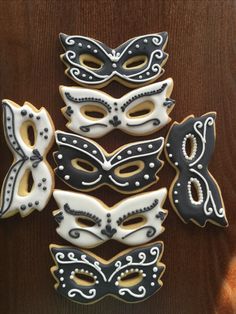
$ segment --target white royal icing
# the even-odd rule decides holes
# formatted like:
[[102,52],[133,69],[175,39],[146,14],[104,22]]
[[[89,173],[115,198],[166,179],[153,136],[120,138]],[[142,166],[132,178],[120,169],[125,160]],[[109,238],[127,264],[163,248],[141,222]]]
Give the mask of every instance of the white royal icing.
[[[54,197],[60,209],[53,212],[54,215],[59,224],[57,231],[59,235],[68,241],[80,247],[95,247],[112,238],[128,245],[139,245],[150,241],[164,231],[162,224],[167,215],[167,211],[162,208],[164,202],[167,194],[167,189],[163,188],[158,190],[137,195],[124,200],[111,208],[109,208],[99,200],[91,196],[79,193],[75,193],[61,190],[54,191]],[[143,221],[126,227],[123,223],[138,217],[142,217]],[[92,226],[81,225],[77,219],[82,218],[88,219],[95,224]]]
[[[47,152],[50,148],[53,142],[54,128],[48,113],[43,107],[39,111],[32,105],[26,102],[23,106],[19,106],[15,103],[9,100],[3,100],[4,119],[4,130],[7,143],[12,152],[14,157],[14,161],[7,174],[3,183],[2,188],[0,215],[1,218],[7,218],[19,212],[22,217],[26,216],[31,213],[34,209],[41,211],[46,205],[52,192],[53,186],[53,173],[45,158]],[[25,123],[29,123],[34,130],[34,142],[32,147],[25,137],[28,128]],[[21,182],[26,172],[31,172],[33,180],[31,191],[27,191],[27,186],[28,182]],[[23,128],[26,133],[22,136]]]
[[[169,112],[174,108],[174,101],[170,97],[173,87],[173,81],[170,77],[169,79],[140,88],[130,92],[118,99],[112,97],[100,91],[77,87],[72,87],[60,86],[60,92],[66,105],[63,109],[63,113],[69,121],[66,126],[75,133],[93,138],[101,137],[116,128],[122,130],[127,133],[141,136],[155,132],[170,122]],[[95,111],[102,111],[105,116],[98,118],[91,118],[83,113],[93,105]],[[140,114],[136,116],[130,116],[129,114],[136,107]],[[143,103],[142,111],[145,107],[148,113],[144,114],[137,108]]]

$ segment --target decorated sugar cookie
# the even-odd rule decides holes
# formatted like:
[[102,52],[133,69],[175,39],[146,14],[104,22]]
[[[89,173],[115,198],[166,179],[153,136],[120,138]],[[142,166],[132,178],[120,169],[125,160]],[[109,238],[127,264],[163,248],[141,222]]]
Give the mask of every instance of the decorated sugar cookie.
[[61,190],[54,191],[53,195],[60,209],[52,212],[59,225],[57,229],[57,233],[66,240],[80,247],[89,248],[97,246],[110,239],[116,240],[132,246],[143,244],[151,240],[164,231],[162,224],[167,215],[167,211],[162,208],[164,202],[166,198],[167,192],[166,188],[133,196],[120,202],[111,208],[109,208],[102,202],[94,197],[85,194],[69,192]]
[[103,148],[93,141],[77,135],[60,131],[56,131],[56,139],[59,149],[54,155],[55,160],[57,164],[56,172],[57,176],[70,186],[78,190],[87,191],[95,189],[102,185],[108,185],[114,189],[122,193],[132,193],[142,190],[155,183],[158,179],[156,173],[162,168],[163,162],[158,158],[163,149],[164,141],[162,137],[145,141],[130,143],[119,148],[111,154],[107,153]]
[[160,289],[162,285],[161,277],[165,269],[165,265],[160,262],[162,255],[164,246],[162,242],[158,242],[142,247],[140,247],[125,251],[119,254],[112,259],[107,261],[87,251],[84,251],[77,248],[59,246],[55,245],[50,245],[51,253],[55,261],[56,265],[51,268],[52,273],[57,282],[55,288],[58,293],[74,302],[86,304],[96,302],[107,295],[111,295],[126,302],[137,302],[142,301],[150,297]]
[[[54,127],[48,112],[43,108],[37,110],[34,106],[27,102],[22,107],[9,100],[3,100],[3,119],[4,131],[7,143],[12,152],[14,157],[14,161],[6,176],[2,186],[1,199],[0,218],[7,218],[19,212],[22,217],[26,216],[34,210],[41,211],[46,205],[51,195],[54,184],[53,173],[45,158],[48,151],[53,143],[54,131]],[[30,139],[29,130],[30,128],[33,134],[33,139]],[[30,176],[33,182],[30,185]]]
[[164,71],[162,67],[167,60],[168,55],[164,51],[167,41],[168,34],[165,32],[160,33],[139,36],[131,39],[114,49],[110,48],[103,43],[91,38],[76,35],[71,36],[61,33],[60,40],[65,52],[61,57],[67,68],[65,73],[74,81],[83,86],[88,86],[96,88],[100,88],[108,84],[110,81],[115,80],[127,86],[132,87],[149,84],[158,78]]
[[169,132],[166,142],[166,155],[170,163],[176,170],[177,174],[172,184],[170,191],[170,197],[173,207],[184,222],[187,223],[191,221],[202,227],[208,222],[221,226],[226,227],[228,223],[226,218],[224,205],[219,186],[208,170],[208,164],[213,153],[215,142],[215,123],[216,113],[212,112],[197,118],[193,116],[188,117],[180,123],[174,123]]
[[62,110],[63,113],[68,120],[67,127],[74,132],[87,137],[95,138],[103,136],[114,129],[120,129],[125,132],[134,135],[143,136],[157,131],[171,121],[169,114],[174,106],[174,102],[170,97],[173,87],[173,82],[171,78],[167,80],[143,87],[130,92],[119,99],[114,98],[104,92],[77,87],[72,87],[60,86],[60,92],[66,105]]

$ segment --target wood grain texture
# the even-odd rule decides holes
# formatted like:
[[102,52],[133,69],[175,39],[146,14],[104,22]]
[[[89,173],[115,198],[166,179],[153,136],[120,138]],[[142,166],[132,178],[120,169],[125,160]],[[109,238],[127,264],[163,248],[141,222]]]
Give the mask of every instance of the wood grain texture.
[[[143,303],[130,305],[109,297],[91,306],[85,306],[74,304],[59,296],[53,289],[54,282],[49,270],[53,263],[48,248],[49,243],[66,244],[55,232],[56,224],[52,217],[52,210],[56,209],[56,204],[52,199],[43,212],[35,212],[25,219],[16,216],[0,222],[0,314],[7,314],[86,314],[102,313],[117,314],[125,313],[134,314],[144,313],[175,314],[209,314],[213,313],[226,314],[236,313],[235,265],[236,247],[236,113],[236,1],[167,1],[141,0],[111,1],[107,0],[61,1],[8,1],[0,0],[0,97],[10,99],[20,104],[27,100],[38,107],[45,106],[51,114],[57,129],[65,130],[65,120],[60,112],[63,103],[58,91],[59,84],[76,85],[64,75],[65,68],[59,58],[62,49],[59,44],[58,33],[79,34],[92,37],[102,41],[111,47],[115,47],[128,39],[138,35],[168,30],[169,40],[166,50],[170,55],[165,67],[166,71],[162,79],[173,76],[174,84],[173,97],[177,103],[171,114],[172,119],[179,121],[191,114],[199,115],[213,110],[217,111],[217,139],[215,153],[209,168],[221,187],[230,227],[226,230],[210,225],[203,229],[191,225],[184,225],[171,208],[169,202],[164,205],[169,210],[169,215],[165,223],[166,231],[158,238],[166,243],[162,261],[166,264],[167,269],[163,277],[164,286],[158,293]],[[98,140],[109,152],[124,144],[138,139],[118,131],[113,132]],[[0,180],[1,184],[13,157],[6,146],[1,125],[0,134],[1,163]],[[90,194],[99,197],[110,206],[125,197],[109,188],[104,187]],[[112,241],[92,250],[105,258],[109,258],[127,247]],[[160,173],[160,181],[149,190],[165,186],[169,187],[175,173],[167,163]],[[129,90],[116,83],[112,83],[104,89],[115,97],[122,95]],[[165,136],[170,126],[168,126],[156,134]],[[64,184],[56,180],[56,187],[67,189]],[[50,156],[50,164],[55,165]]]

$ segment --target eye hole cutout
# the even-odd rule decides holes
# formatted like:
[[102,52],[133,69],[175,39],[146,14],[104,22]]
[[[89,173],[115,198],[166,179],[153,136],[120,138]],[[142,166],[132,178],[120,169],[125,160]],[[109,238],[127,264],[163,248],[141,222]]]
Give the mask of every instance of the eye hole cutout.
[[74,275],[72,280],[78,285],[85,286],[91,286],[95,284],[95,279],[91,274],[79,271],[74,274],[76,275]]
[[188,182],[188,191],[191,203],[195,205],[198,205],[203,203],[203,197],[202,188],[200,183],[197,178],[191,178]]
[[124,287],[131,287],[140,283],[143,279],[142,273],[138,271],[130,271],[126,273],[125,274],[125,275],[121,277],[121,278],[118,282],[119,286]]
[[82,171],[90,173],[96,172],[97,170],[98,169],[89,162],[85,160],[78,158],[76,158],[71,160],[71,163],[74,168],[79,170]]
[[193,160],[195,158],[197,151],[197,140],[195,136],[192,134],[190,133],[185,136],[182,144],[182,148],[184,156],[187,160]]
[[117,167],[114,172],[115,174],[116,175],[123,178],[130,177],[141,172],[144,168],[144,162],[140,160],[137,161],[129,162],[123,165]]
[[80,108],[81,115],[82,114],[86,119],[95,120],[99,120],[107,116],[108,113],[102,108],[100,106],[96,105],[85,105]]
[[94,71],[98,70],[102,68],[104,64],[101,60],[90,54],[81,54],[79,58],[80,63],[85,67],[89,69]]
[[18,193],[21,196],[27,196],[32,190],[34,186],[34,180],[32,174],[32,172],[28,169],[27,169],[21,179],[19,184]]
[[21,137],[26,145],[32,148],[34,147],[36,141],[37,135],[36,128],[35,130],[35,125],[30,121],[26,121],[21,125],[20,130]]
[[96,223],[91,219],[87,217],[78,217],[76,220],[79,225],[80,226],[85,228],[87,227],[91,227],[95,226]]
[[140,56],[136,56],[132,57],[125,61],[122,67],[127,70],[131,70],[138,69],[144,67],[147,63],[148,59],[147,56],[143,55],[138,55]]
[[132,119],[138,118],[142,118],[151,114],[154,110],[154,104],[152,102],[148,101],[144,102],[143,102],[136,105],[134,107],[127,111],[127,116]]
[[142,215],[133,215],[129,217],[122,222],[121,227],[125,229],[136,229],[144,225],[147,221],[146,217]]

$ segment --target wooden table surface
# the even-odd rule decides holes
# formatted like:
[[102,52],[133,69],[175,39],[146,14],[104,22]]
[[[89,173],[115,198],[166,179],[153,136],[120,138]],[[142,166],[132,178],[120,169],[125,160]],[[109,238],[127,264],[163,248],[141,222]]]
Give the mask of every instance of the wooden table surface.
[[[176,105],[171,114],[172,119],[178,121],[191,114],[200,115],[213,110],[217,111],[217,138],[215,152],[210,165],[210,169],[221,187],[230,226],[224,229],[208,224],[206,228],[201,229],[192,224],[186,225],[181,222],[167,201],[164,206],[170,211],[168,217],[164,224],[167,230],[158,238],[166,243],[162,261],[168,266],[163,277],[164,285],[159,292],[143,303],[135,304],[127,304],[109,296],[95,304],[86,306],[72,303],[57,294],[53,287],[54,281],[49,270],[53,263],[48,249],[49,243],[68,244],[55,233],[56,225],[51,212],[58,207],[52,199],[42,213],[34,212],[23,220],[19,215],[0,221],[0,314],[69,314],[80,313],[139,314],[143,313],[174,314],[236,313],[236,140],[236,1],[155,1],[129,0],[111,1],[107,0],[61,1],[8,1],[0,0],[0,97],[10,99],[22,105],[25,100],[32,102],[36,107],[45,106],[50,113],[57,129],[66,131],[64,118],[60,112],[63,103],[58,91],[58,85],[76,85],[63,74],[65,68],[58,56],[63,52],[58,39],[58,33],[77,34],[93,37],[112,47],[116,46],[134,36],[168,30],[169,40],[166,50],[169,54],[162,79],[172,77],[174,81],[174,90],[172,96],[176,101]],[[124,144],[139,139],[115,130],[97,141],[110,151]],[[0,134],[1,163],[0,180],[1,184],[12,161],[12,156],[6,145],[1,125]],[[110,206],[125,197],[109,188],[104,187],[89,194],[100,198]],[[127,247],[114,241],[110,241],[92,251],[108,259]],[[167,163],[160,173],[160,181],[149,190],[171,185],[170,184],[176,173]],[[116,83],[113,83],[102,89],[118,97],[130,90]],[[56,178],[56,188],[69,189]],[[157,134],[166,136],[170,124]],[[49,155],[50,164],[54,167],[51,153],[56,149],[55,145]]]

